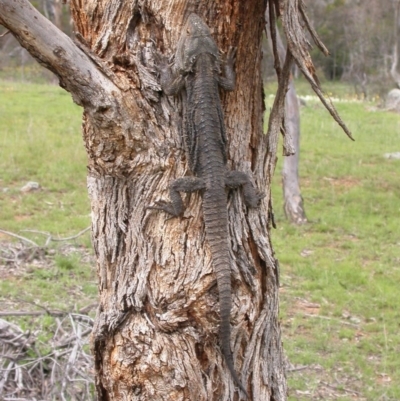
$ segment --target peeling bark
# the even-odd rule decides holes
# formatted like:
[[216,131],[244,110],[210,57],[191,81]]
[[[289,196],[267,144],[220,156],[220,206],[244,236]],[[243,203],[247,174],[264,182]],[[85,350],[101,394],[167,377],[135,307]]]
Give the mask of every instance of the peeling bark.
[[[44,18],[25,0],[0,0],[0,23],[10,30],[25,48],[45,66],[58,76],[61,84],[84,109],[83,138],[88,156],[88,188],[91,201],[93,245],[96,253],[99,282],[99,307],[93,334],[97,395],[100,400],[235,400],[239,398],[218,346],[218,299],[209,248],[205,238],[200,196],[194,193],[186,198],[187,208],[182,219],[166,219],[165,215],[147,209],[155,200],[165,197],[169,183],[173,178],[184,176],[188,171],[181,135],[181,100],[168,98],[161,93],[154,63],[157,50],[169,56],[173,54],[186,16],[194,11],[206,20],[220,49],[226,52],[230,46],[237,46],[236,91],[222,95],[228,139],[228,163],[231,168],[253,174],[257,187],[267,192],[259,210],[247,210],[239,193],[231,193],[228,203],[230,252],[232,263],[233,304],[231,342],[236,364],[252,400],[286,400],[286,384],[278,314],[279,268],[270,241],[268,214],[270,186],[276,155],[276,139],[281,127],[283,103],[292,58],[300,59],[293,48],[288,53],[279,81],[279,94],[268,136],[263,135],[263,96],[261,72],[261,38],[264,26],[265,3],[261,0],[208,2],[153,0],[135,0],[128,2],[117,0],[69,0],[75,28],[75,43]],[[289,11],[298,16],[299,8],[292,9],[290,1],[275,1],[289,35],[301,35],[288,26]]]

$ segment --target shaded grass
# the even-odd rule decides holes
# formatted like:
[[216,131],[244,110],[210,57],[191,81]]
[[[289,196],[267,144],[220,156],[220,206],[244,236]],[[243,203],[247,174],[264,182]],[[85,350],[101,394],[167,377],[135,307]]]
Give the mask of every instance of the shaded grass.
[[[281,186],[279,172],[274,178],[273,193],[278,229],[272,233],[274,247],[280,261],[283,284],[281,302],[285,348],[292,363],[301,365],[316,364],[323,366],[329,378],[345,373],[353,378],[353,385],[363,399],[400,400],[400,362],[398,355],[400,348],[399,328],[400,320],[398,284],[400,280],[400,226],[398,218],[400,210],[399,160],[384,159],[384,153],[400,151],[400,116],[379,110],[371,103],[335,103],[340,115],[353,132],[356,142],[350,142],[318,101],[308,101],[301,111],[301,146],[300,179],[305,207],[309,223],[301,228],[290,225],[283,216]],[[310,399],[309,395],[303,398],[295,390],[305,390],[313,379],[317,384],[322,375],[317,371],[306,375],[291,375],[289,382],[292,389],[292,399]],[[319,304],[317,316],[312,318],[305,308],[297,308],[295,302],[298,298]],[[343,399],[354,399],[354,395],[343,392]]]

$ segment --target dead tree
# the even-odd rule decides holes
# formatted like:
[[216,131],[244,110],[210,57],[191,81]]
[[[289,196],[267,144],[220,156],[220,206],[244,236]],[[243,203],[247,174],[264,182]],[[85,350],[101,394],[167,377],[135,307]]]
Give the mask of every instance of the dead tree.
[[[230,195],[228,205],[233,289],[232,346],[236,366],[252,400],[286,400],[286,382],[278,314],[278,266],[270,241],[268,210],[271,179],[275,167],[278,137],[283,117],[284,101],[292,59],[296,61],[319,93],[303,30],[304,8],[301,0],[269,0],[271,12],[282,19],[289,50],[279,77],[279,87],[269,124],[268,135],[263,134],[264,105],[261,72],[261,39],[264,26],[265,0],[202,2],[159,0],[138,1],[106,0],[69,0],[75,31],[75,43],[34,9],[27,0],[0,0],[0,21],[38,61],[58,76],[60,83],[83,109],[83,137],[88,157],[88,190],[91,202],[93,245],[96,253],[99,284],[99,307],[93,334],[96,388],[98,400],[237,400],[238,396],[218,346],[218,300],[208,245],[205,240],[200,195],[194,194],[186,198],[187,208],[183,219],[171,219],[147,209],[148,205],[166,195],[169,183],[173,178],[184,176],[188,168],[180,132],[182,101],[164,96],[160,89],[155,67],[156,51],[172,56],[186,18],[190,12],[196,12],[206,20],[220,49],[225,52],[231,46],[237,46],[236,87],[235,92],[222,95],[228,139],[228,166],[252,174],[258,187],[266,194],[259,209],[247,211],[239,193]],[[287,138],[285,145],[287,152],[292,146]]]
[[293,223],[300,225],[307,222],[303,201],[300,188],[299,175],[300,136],[300,116],[299,103],[293,79],[291,77],[285,103],[285,112],[286,132],[292,136],[295,149],[295,154],[284,157],[282,172],[282,183],[284,203],[283,207],[287,219]]
[[[305,224],[307,220],[305,212],[300,188],[299,175],[300,135],[300,111],[298,98],[296,92],[293,75],[290,74],[289,82],[285,102],[285,133],[292,139],[294,154],[285,156],[283,161],[282,178],[282,185],[284,202],[283,207],[286,218],[291,222],[298,225]],[[286,54],[286,50],[282,42],[281,36],[278,29],[276,29],[276,39],[277,47],[280,63],[284,62]],[[273,41],[269,40],[271,48]],[[269,21],[268,14],[265,19]]]

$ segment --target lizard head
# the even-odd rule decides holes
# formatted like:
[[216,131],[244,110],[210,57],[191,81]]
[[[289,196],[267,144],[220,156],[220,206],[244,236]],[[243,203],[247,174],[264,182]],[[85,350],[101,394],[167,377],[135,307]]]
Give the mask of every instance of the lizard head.
[[180,69],[187,72],[191,71],[198,55],[204,53],[212,54],[218,62],[219,58],[219,52],[216,44],[213,38],[212,38],[210,30],[206,23],[196,14],[192,13],[189,16],[181,35],[177,48],[177,61]]
[[185,28],[188,35],[192,37],[199,36],[211,36],[211,33],[209,28],[205,22],[204,23],[203,19],[196,14],[195,13],[191,13],[188,18],[186,24]]

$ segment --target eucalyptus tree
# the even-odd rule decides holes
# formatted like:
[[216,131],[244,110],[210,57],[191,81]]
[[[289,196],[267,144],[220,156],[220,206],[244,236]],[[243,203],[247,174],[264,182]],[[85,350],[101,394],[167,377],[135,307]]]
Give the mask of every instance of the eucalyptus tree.
[[[72,41],[25,0],[0,0],[0,21],[35,58],[58,77],[60,84],[83,109],[82,135],[88,158],[87,186],[91,203],[92,239],[97,261],[99,305],[92,336],[97,398],[101,400],[231,400],[239,398],[218,346],[218,301],[209,248],[205,239],[200,195],[194,194],[186,198],[187,208],[183,218],[169,219],[163,214],[149,209],[149,205],[166,196],[169,183],[173,178],[185,176],[188,169],[181,132],[182,100],[168,97],[162,91],[158,80],[157,53],[172,57],[188,14],[195,12],[206,21],[220,50],[226,53],[230,46],[236,47],[236,90],[222,96],[228,142],[227,153],[229,168],[252,174],[256,184],[265,195],[260,208],[248,211],[239,193],[230,194],[228,203],[229,235],[233,295],[231,348],[234,354],[235,366],[252,400],[286,400],[285,368],[278,314],[279,268],[271,245],[269,210],[271,181],[277,157],[277,143],[284,115],[284,101],[291,66],[294,59],[323,101],[308,52],[308,44],[303,28],[309,30],[319,46],[319,42],[306,17],[302,0],[227,0],[202,2],[159,0],[69,0],[75,33]],[[266,136],[263,132],[264,105],[261,66],[261,47],[266,2],[273,19],[281,17],[289,49],[282,67],[277,60],[279,85]],[[294,151],[290,138],[286,136],[284,143],[285,154]],[[345,128],[330,103],[324,102],[336,119]],[[275,43],[274,29],[270,32]]]

